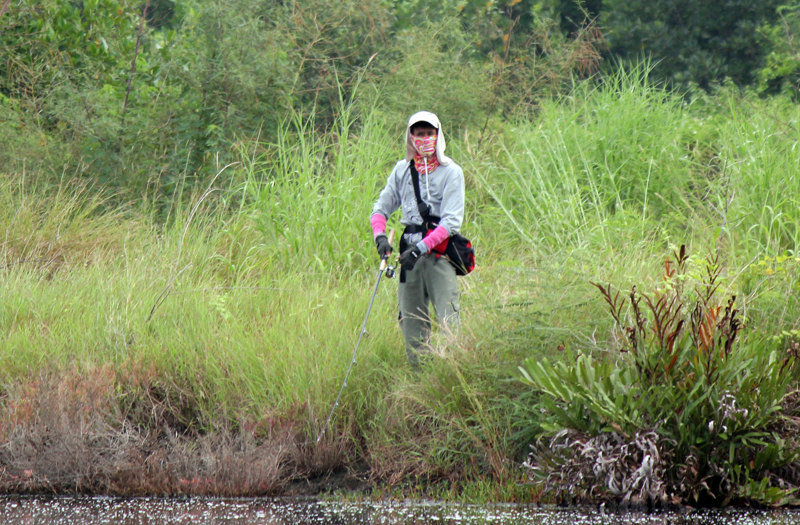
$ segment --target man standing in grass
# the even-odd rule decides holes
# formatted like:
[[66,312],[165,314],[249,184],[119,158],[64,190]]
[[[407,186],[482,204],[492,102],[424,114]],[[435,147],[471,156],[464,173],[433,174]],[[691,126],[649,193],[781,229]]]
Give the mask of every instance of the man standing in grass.
[[383,258],[393,251],[385,233],[388,217],[400,207],[402,210],[401,222],[405,227],[400,243],[399,320],[405,341],[407,357],[412,368],[417,369],[429,338],[431,327],[429,304],[433,305],[436,318],[445,330],[454,330],[459,324],[459,296],[455,269],[442,255],[450,237],[458,232],[462,223],[464,211],[464,178],[462,168],[444,154],[446,143],[438,117],[433,113],[422,111],[410,116],[405,134],[406,156],[396,163],[373,209],[370,221],[379,256]]

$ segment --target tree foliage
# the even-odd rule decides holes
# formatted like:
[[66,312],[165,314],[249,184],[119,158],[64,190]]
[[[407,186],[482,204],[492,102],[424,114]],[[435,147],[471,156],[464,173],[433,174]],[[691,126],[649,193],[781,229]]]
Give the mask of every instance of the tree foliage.
[[797,10],[788,6],[778,11],[779,0],[754,3],[732,0],[721,6],[709,1],[661,0],[654,2],[547,0],[340,1],[304,0],[261,2],[254,0],[46,0],[35,3],[7,3],[0,17],[0,137],[8,147],[0,155],[5,171],[16,172],[29,168],[58,177],[66,171],[124,189],[168,194],[180,179],[211,176],[241,140],[274,139],[283,120],[296,112],[313,117],[318,126],[331,126],[340,100],[356,96],[378,101],[388,118],[401,124],[408,112],[424,107],[447,114],[452,127],[484,129],[490,119],[532,115],[540,95],[570,90],[574,79],[595,75],[603,56],[632,59],[648,54],[656,62],[655,75],[677,83],[695,83],[706,88],[727,78],[741,84],[757,82],[763,93],[796,89],[798,71],[793,33],[798,26]]
[[800,92],[800,41],[800,4],[780,6],[777,11],[779,18],[773,25],[766,24],[759,29],[766,41],[768,52],[765,58],[765,63],[758,73],[758,87],[761,92],[771,94],[782,92],[787,92],[795,96]]
[[666,80],[679,84],[695,83],[705,89],[728,78],[741,85],[752,83],[762,63],[766,50],[757,31],[762,24],[771,23],[776,19],[776,10],[783,0],[767,0],[756,2],[748,0],[727,0],[723,2],[708,0],[636,0],[632,1],[605,0],[600,16],[600,24],[606,28],[611,54],[624,59],[639,59],[643,54],[657,62],[656,74]]

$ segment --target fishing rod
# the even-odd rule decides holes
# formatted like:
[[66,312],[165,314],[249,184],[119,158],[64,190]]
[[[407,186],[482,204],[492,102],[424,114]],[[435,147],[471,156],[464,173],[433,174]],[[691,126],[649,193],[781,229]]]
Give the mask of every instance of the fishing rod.
[[[347,385],[347,381],[352,369],[356,362],[356,358],[359,346],[363,337],[367,331],[366,329],[367,323],[379,286],[382,277],[385,272],[387,278],[392,278],[395,272],[395,268],[388,264],[388,252],[381,260],[376,281],[357,342],[354,349],[350,363],[345,375],[344,380],[325,423],[316,440],[319,443],[329,425],[335,410],[337,407],[342,394]],[[388,240],[390,246],[392,245],[395,233],[395,229],[391,229]]]

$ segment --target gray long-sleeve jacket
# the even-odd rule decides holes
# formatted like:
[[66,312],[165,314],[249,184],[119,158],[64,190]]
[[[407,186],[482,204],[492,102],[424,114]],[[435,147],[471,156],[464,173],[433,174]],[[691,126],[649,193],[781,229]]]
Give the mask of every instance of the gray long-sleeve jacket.
[[[439,225],[443,226],[451,236],[459,231],[463,220],[465,187],[462,168],[453,161],[446,165],[440,165],[429,175],[419,174],[420,193],[422,198],[431,208],[431,214],[440,217]],[[419,212],[410,171],[410,162],[406,160],[399,160],[388,178],[386,184],[373,208],[373,214],[379,213],[388,219],[391,214],[399,208],[402,208],[401,223],[405,225],[420,225],[424,222]],[[422,239],[422,234],[407,235],[405,241],[414,245]]]

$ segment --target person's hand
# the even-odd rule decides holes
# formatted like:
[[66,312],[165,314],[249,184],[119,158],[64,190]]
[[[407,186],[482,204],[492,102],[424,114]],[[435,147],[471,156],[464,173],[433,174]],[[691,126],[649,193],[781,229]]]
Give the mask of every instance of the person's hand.
[[381,260],[387,259],[389,255],[392,251],[392,247],[386,235],[381,234],[375,238],[376,246],[377,251]]
[[402,253],[399,258],[399,262],[402,267],[403,268],[408,271],[412,270],[422,254],[419,248],[415,246],[413,246]]

